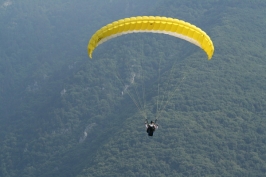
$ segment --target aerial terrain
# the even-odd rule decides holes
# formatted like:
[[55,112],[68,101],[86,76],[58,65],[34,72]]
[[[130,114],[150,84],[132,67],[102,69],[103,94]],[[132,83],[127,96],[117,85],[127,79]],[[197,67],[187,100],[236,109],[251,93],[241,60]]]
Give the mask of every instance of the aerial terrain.
[[[266,49],[266,1],[258,0],[251,1],[245,0],[133,0],[45,0],[0,0],[0,177],[104,177],[109,176],[126,177],[198,177],[205,176],[220,177],[231,176],[251,177],[266,176]],[[201,48],[181,39],[164,34],[142,33],[134,33],[120,36],[109,40],[94,49],[92,60],[88,55],[87,45],[93,34],[102,27],[117,20],[135,16],[161,16],[179,19],[191,23],[206,32],[212,41],[215,49],[211,61]],[[157,119],[159,127],[151,138],[147,135],[144,122],[147,118],[149,121]]]

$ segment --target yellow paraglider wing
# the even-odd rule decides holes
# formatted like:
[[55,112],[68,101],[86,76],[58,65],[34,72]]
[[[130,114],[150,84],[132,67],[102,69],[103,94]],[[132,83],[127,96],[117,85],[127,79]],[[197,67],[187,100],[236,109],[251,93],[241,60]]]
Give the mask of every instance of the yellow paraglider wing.
[[196,45],[203,49],[207,55],[209,60],[211,59],[214,52],[214,46],[209,36],[203,31],[199,28],[187,22],[182,21],[177,19],[164,17],[154,16],[139,16],[135,17],[127,18],[116,21],[105,26],[98,30],[91,38],[88,45],[88,55],[92,58],[93,51],[97,46],[110,39],[122,35],[132,33],[146,32],[157,33],[161,33],[171,35],[183,39]]

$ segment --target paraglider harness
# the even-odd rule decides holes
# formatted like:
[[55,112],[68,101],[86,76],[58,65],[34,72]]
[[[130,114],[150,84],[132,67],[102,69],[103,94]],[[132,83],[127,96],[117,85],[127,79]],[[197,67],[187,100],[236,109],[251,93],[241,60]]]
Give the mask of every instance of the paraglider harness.
[[149,124],[147,118],[145,124],[148,126],[146,131],[148,134],[148,136],[153,136],[153,132],[155,131],[156,127],[154,127],[159,125],[156,125],[157,119],[153,122],[152,120],[151,123],[154,123],[154,126],[152,126]]

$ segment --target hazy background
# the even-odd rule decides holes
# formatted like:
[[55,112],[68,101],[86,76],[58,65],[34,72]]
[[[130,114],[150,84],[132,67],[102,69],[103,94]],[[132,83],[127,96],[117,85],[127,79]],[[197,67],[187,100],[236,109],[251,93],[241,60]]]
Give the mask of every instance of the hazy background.
[[[266,2],[258,0],[253,1],[241,0],[208,0],[201,2],[197,0],[71,0],[44,1],[32,0],[0,0],[0,176],[7,177],[44,177],[130,176],[244,176],[264,176],[266,172],[266,132],[265,109],[266,69],[265,53]],[[107,24],[119,19],[138,15],[166,16],[185,20],[203,29],[212,39],[215,46],[215,52],[211,61],[207,61],[205,53],[199,48],[189,43],[170,36],[155,34],[134,34],[122,36],[111,40],[101,45],[94,51],[92,61],[87,57],[87,45],[90,38],[98,29]],[[161,113],[159,120],[160,128],[154,133],[154,137],[148,137],[145,131],[143,114],[139,111],[130,94],[138,101],[144,92],[146,97],[137,103],[146,105],[145,112],[150,120],[156,117],[157,99]],[[158,84],[160,84],[160,92],[158,96]]]

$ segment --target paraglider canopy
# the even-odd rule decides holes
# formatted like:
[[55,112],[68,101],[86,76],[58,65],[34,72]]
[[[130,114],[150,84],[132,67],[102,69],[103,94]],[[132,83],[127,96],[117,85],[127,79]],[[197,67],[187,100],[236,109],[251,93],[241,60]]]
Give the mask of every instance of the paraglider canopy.
[[205,51],[207,55],[209,60],[211,59],[214,52],[214,46],[212,41],[206,33],[196,26],[184,21],[172,18],[155,16],[138,16],[136,17],[126,18],[116,21],[105,26],[98,30],[91,38],[88,45],[88,54],[90,58],[92,58],[92,54],[95,48],[99,45],[103,43],[108,40],[121,35],[132,33],[146,32],[167,34],[176,37],[183,39],[198,46]]

